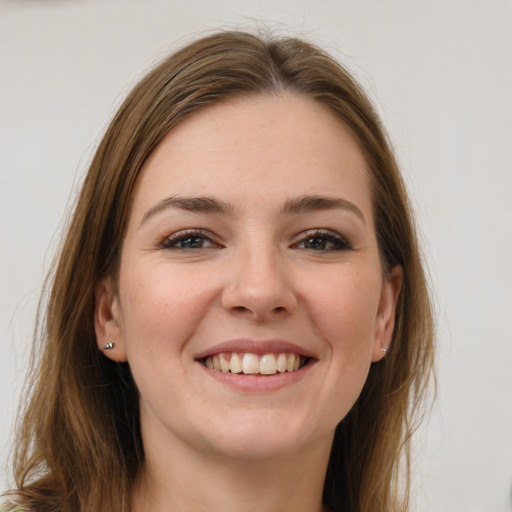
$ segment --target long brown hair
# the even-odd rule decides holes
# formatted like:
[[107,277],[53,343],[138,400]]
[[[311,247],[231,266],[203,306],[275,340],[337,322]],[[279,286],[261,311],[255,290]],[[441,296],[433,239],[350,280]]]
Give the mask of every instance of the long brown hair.
[[129,512],[128,491],[144,457],[139,428],[138,397],[127,363],[117,365],[97,350],[93,320],[96,283],[106,275],[116,275],[134,187],[144,162],[166,134],[181,121],[207,105],[226,99],[244,95],[288,93],[310,97],[328,107],[353,133],[366,159],[371,182],[377,238],[385,270],[401,264],[405,275],[396,313],[396,325],[390,352],[384,360],[374,364],[357,403],[337,427],[324,488],[324,504],[333,511],[373,512],[407,510],[410,440],[416,417],[426,392],[433,359],[433,323],[430,301],[407,196],[391,147],[372,105],[349,73],[323,51],[296,38],[272,39],[241,32],[220,32],[195,41],[166,59],[137,84],[116,114],[98,148],[83,185],[47,287],[49,295],[35,341],[29,392],[20,428],[15,460],[16,495],[21,504],[38,511],[108,511]]

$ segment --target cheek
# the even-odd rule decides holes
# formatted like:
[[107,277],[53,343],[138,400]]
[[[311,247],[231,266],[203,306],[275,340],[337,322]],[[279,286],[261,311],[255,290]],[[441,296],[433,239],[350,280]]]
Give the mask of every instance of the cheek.
[[176,270],[161,265],[156,267],[141,268],[127,272],[126,279],[120,281],[120,293],[123,322],[123,335],[127,344],[127,350],[134,349],[142,344],[148,349],[165,345],[169,351],[181,346],[193,333],[213,294],[212,290],[215,283],[201,278],[201,273],[185,272],[181,268]]
[[338,352],[346,359],[353,359],[359,354],[368,355],[371,351],[373,340],[374,330],[380,295],[380,277],[374,276],[375,273],[359,272],[355,270],[345,272],[331,273],[329,277],[324,280],[324,286],[308,287],[315,290],[314,294],[310,292],[308,300],[315,326],[330,346],[334,356]]
[[380,295],[380,280],[367,277],[354,273],[327,280],[322,293],[315,293],[314,297],[310,295],[309,307],[317,333],[325,341],[330,353],[324,375],[324,389],[319,395],[324,397],[324,402],[327,406],[326,413],[329,419],[328,424],[334,427],[349,411],[357,400],[366,381],[371,364],[372,351],[374,342],[375,323]]

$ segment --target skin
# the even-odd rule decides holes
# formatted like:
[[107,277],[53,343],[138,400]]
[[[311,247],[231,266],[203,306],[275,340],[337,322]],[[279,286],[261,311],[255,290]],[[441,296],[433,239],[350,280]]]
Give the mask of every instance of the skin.
[[[257,511],[322,510],[321,493],[334,429],[358,398],[372,363],[378,364],[390,342],[394,324],[394,311],[403,276],[400,267],[384,273],[376,240],[366,161],[348,129],[322,106],[307,98],[284,95],[258,97],[215,104],[191,116],[166,136],[146,162],[138,182],[123,247],[117,287],[108,277],[97,285],[95,323],[100,350],[108,337],[116,346],[104,354],[114,360],[129,362],[140,393],[141,424],[146,460],[132,493],[132,510],[252,510]],[[251,389],[244,388],[239,379],[256,379],[250,376],[233,377],[234,386],[219,379],[196,357],[220,343],[241,338],[256,344],[284,340],[313,356],[296,378],[269,390],[264,377],[251,381]],[[207,197],[219,202],[225,211],[189,211],[167,199]],[[296,206],[305,195],[334,198],[339,202],[306,207]],[[294,201],[296,208],[285,208]]]

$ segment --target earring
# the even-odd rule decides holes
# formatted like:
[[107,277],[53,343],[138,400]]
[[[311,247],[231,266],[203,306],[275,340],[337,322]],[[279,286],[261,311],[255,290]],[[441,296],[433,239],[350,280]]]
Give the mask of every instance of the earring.
[[105,350],[109,350],[113,349],[115,345],[114,344],[113,342],[108,342],[108,343],[104,345],[103,349]]
[[382,348],[380,349],[382,353],[383,352],[385,354],[389,353],[388,352],[388,349],[384,347],[380,347]]

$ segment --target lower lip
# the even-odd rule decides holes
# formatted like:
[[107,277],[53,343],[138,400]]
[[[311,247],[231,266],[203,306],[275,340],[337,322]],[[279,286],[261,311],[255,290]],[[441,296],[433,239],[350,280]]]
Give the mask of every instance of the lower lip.
[[231,387],[237,390],[247,392],[261,392],[274,391],[296,383],[302,379],[313,365],[313,361],[309,361],[308,363],[298,370],[291,372],[276,373],[275,375],[261,376],[263,375],[247,375],[240,373],[239,374],[214,370],[211,370],[199,362],[200,365],[207,374],[218,382]]

